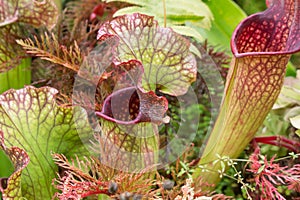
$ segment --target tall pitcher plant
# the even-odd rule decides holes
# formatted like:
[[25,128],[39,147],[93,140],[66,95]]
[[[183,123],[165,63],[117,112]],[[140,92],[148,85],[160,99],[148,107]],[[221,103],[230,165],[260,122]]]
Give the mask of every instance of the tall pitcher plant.
[[200,165],[206,165],[206,170],[197,169],[194,174],[194,177],[201,177],[203,182],[215,184],[220,180],[219,173],[222,167],[212,161],[219,159],[218,156],[227,156],[231,158],[236,158],[242,152],[252,139],[276,100],[282,87],[286,66],[292,53],[300,51],[300,0],[267,0],[268,9],[264,12],[255,14],[242,21],[233,34],[231,42],[231,46],[234,57],[231,63],[230,71],[228,75],[224,96],[219,115],[203,153],[200,161]]

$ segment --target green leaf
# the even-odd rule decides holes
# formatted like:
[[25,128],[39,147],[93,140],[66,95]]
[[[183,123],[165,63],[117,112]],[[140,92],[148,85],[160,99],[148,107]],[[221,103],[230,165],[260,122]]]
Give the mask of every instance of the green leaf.
[[189,50],[190,45],[189,41],[184,38],[170,29],[158,27],[157,22],[152,17],[140,14],[134,14],[132,15],[124,15],[104,24],[99,30],[98,35],[98,39],[103,40],[113,35],[119,37],[119,44],[116,49],[115,62],[117,64],[131,60],[136,60],[141,62],[144,68],[144,72],[142,80],[142,88],[148,91],[154,91],[157,89],[164,93],[176,96],[181,95],[186,93],[190,85],[196,78],[197,69],[196,64],[196,60]]
[[298,129],[300,129],[300,115],[290,118],[290,121],[293,126]]
[[296,105],[300,105],[300,91],[299,93],[300,87],[300,81],[299,77],[286,77],[284,81],[284,84],[282,88],[279,96],[274,106],[273,105],[273,109],[277,109],[288,108],[291,106]]
[[265,169],[265,165],[263,165],[257,170],[257,174],[259,174]]
[[232,35],[237,25],[248,16],[245,13],[234,1],[230,0],[210,0],[205,2],[213,14],[214,20],[212,21],[212,25],[211,29],[207,30],[202,28],[196,28],[204,38],[208,40],[209,44],[213,45],[220,46],[220,45],[227,50],[230,51],[230,40]]
[[297,74],[296,70],[297,70],[295,65],[291,62],[289,62],[287,66],[286,73],[286,77],[296,77]]
[[196,30],[190,27],[186,26],[172,26],[172,29],[176,32],[182,35],[188,36],[191,37],[197,38],[200,40],[198,41],[203,41],[204,39],[202,35]]
[[246,13],[250,15],[250,14],[254,14],[255,13],[260,12],[266,9],[266,2],[265,0],[261,0],[257,1],[254,3],[250,1],[240,0],[235,0],[236,3],[240,5],[243,10],[245,10]]
[[6,177],[10,176],[13,172],[14,170],[13,166],[11,162],[3,150],[0,150],[0,158],[1,162],[0,169],[0,178],[2,177]]
[[[37,89],[29,86],[16,91],[10,90],[0,96],[0,128],[4,133],[4,142],[9,149],[13,146],[21,147],[28,155],[31,161],[23,171],[22,176],[22,194],[25,198],[32,199],[51,199],[55,191],[51,183],[57,172],[57,168],[52,159],[51,152],[61,153],[67,156],[78,154],[79,156],[87,154],[84,144],[88,141],[88,138],[92,131],[87,120],[86,114],[83,109],[78,107],[72,108],[66,108],[58,106],[55,101],[55,96],[57,90],[47,87]],[[15,187],[13,184],[7,187]]]
[[297,130],[295,133],[300,137],[300,130]]
[[[211,20],[213,19],[212,14],[210,10],[205,3],[200,0],[191,0],[187,1],[183,0],[165,0],[166,10],[166,26],[172,28],[181,25],[192,24],[197,27],[201,27],[205,29],[210,29],[211,25]],[[120,2],[125,2],[135,5],[130,7],[126,7],[117,11],[113,16],[120,16],[126,14],[140,13],[152,16],[157,20],[160,26],[164,26],[164,7],[163,0],[127,0],[122,0]],[[197,40],[201,41],[204,39],[198,34],[190,35],[191,30],[187,29],[181,29],[179,33],[188,36],[192,36]],[[121,0],[109,0],[108,2],[119,1]],[[196,32],[194,29],[192,32]],[[194,28],[189,27],[193,30]]]

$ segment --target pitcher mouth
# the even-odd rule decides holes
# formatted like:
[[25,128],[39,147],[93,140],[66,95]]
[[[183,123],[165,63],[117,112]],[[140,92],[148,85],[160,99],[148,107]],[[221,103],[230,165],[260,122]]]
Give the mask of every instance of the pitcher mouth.
[[102,117],[110,121],[116,122],[121,124],[125,124],[129,122],[133,122],[137,120],[137,119],[140,114],[140,98],[138,93],[136,87],[131,87],[123,89],[117,91],[113,93],[109,96],[107,98],[104,102],[102,111],[98,114]]
[[[95,112],[96,115],[109,121],[124,125],[131,125],[136,124],[142,122],[149,122],[158,123],[165,122],[164,113],[168,109],[168,105],[167,100],[163,97],[159,97],[152,91],[145,93],[141,92],[138,88],[133,86],[133,87],[124,88],[117,91],[108,96],[104,102],[103,107],[101,112]],[[162,102],[157,105],[151,105],[151,102],[154,99]],[[150,105],[142,105],[145,104],[150,104]]]
[[[232,52],[236,58],[247,56],[278,55],[282,55],[291,54],[299,51],[300,47],[300,43],[296,40],[300,37],[298,24],[297,2],[293,2],[285,3],[281,1],[277,0],[273,0],[273,2],[268,4],[269,8],[263,12],[258,13],[250,16],[242,21],[235,30],[232,37],[231,42],[231,46]],[[282,10],[289,10],[292,12],[280,12],[278,12]]]

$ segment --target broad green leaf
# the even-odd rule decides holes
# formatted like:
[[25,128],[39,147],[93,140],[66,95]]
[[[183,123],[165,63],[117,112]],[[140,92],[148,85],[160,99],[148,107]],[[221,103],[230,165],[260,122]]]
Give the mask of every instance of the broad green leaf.
[[191,37],[197,38],[200,40],[198,41],[203,41],[204,39],[200,33],[196,30],[188,26],[172,26],[172,29],[176,32],[182,35],[188,36]]
[[0,178],[0,191],[2,192],[2,196],[4,200],[13,199],[21,199],[22,197],[21,184],[21,176],[22,172],[29,162],[29,157],[27,153],[24,150],[17,147],[6,148],[5,144],[4,143],[3,133],[4,132],[0,131],[0,149],[4,150],[4,151],[8,157],[9,157],[13,164],[15,169],[11,176],[8,178]]
[[119,44],[116,49],[115,62],[117,64],[131,60],[136,60],[141,62],[144,68],[144,72],[142,80],[142,87],[147,91],[154,91],[157,89],[164,93],[176,96],[181,95],[186,93],[190,85],[196,78],[197,69],[195,59],[189,50],[190,45],[188,41],[180,35],[167,28],[160,28],[157,23],[152,17],[140,14],[134,14],[132,15],[124,15],[104,24],[99,30],[98,35],[98,39],[103,40],[113,35],[119,37]]
[[[187,1],[183,0],[165,0],[166,10],[166,26],[172,28],[181,25],[192,24],[197,27],[201,27],[205,29],[210,29],[211,25],[211,20],[213,19],[212,14],[210,10],[205,3],[202,2],[202,0],[191,0]],[[135,5],[130,7],[126,7],[117,11],[113,16],[120,16],[126,14],[140,13],[155,17],[161,27],[164,25],[164,7],[163,0],[129,0],[122,0],[120,2],[125,2]],[[195,32],[194,27],[189,29],[181,28],[178,33],[188,36],[192,36],[201,42],[203,39],[200,34],[195,34],[191,35],[191,32]],[[121,0],[109,0],[107,2],[119,1]],[[176,28],[173,30],[177,31]]]
[[86,154],[87,152],[83,145],[87,142],[88,139],[93,133],[88,123],[85,111],[81,108],[77,107],[73,108],[66,108],[58,106],[55,101],[55,96],[57,90],[47,87],[37,89],[29,86],[19,90],[10,90],[0,96],[0,128],[4,133],[4,142],[8,148],[15,146],[22,148],[28,155],[31,161],[23,171],[22,178],[22,194],[25,198],[32,199],[51,199],[55,191],[51,183],[57,172],[57,168],[52,159],[51,153],[61,153],[67,156],[70,156],[75,154],[82,155]]
[[230,49],[230,41],[232,34],[239,23],[247,16],[242,9],[231,0],[209,0],[205,2],[213,14],[214,20],[212,21],[212,25],[211,29],[207,30],[202,28],[196,28],[204,38],[208,40],[209,44],[219,46],[226,49],[229,53]]

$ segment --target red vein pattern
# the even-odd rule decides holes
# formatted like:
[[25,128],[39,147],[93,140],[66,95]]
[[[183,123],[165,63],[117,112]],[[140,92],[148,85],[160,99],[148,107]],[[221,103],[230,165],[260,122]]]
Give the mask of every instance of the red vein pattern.
[[134,87],[128,87],[115,92],[106,99],[104,103],[102,112],[95,113],[100,117],[100,121],[102,134],[98,136],[97,140],[100,142],[98,149],[100,149],[101,155],[101,162],[106,165],[119,169],[127,171],[135,171],[140,170],[147,166],[155,164],[158,148],[158,131],[157,124],[162,123],[164,115],[168,107],[167,100],[162,97],[157,97],[154,92],[143,93]]
[[133,14],[118,17],[111,21],[104,24],[98,31],[98,39],[103,40],[112,36],[117,36],[119,39],[119,44],[115,53],[115,63],[117,64],[131,60],[137,60],[141,62],[144,68],[144,73],[142,81],[142,87],[148,91],[158,89],[164,93],[177,96],[180,95],[185,94],[191,83],[195,81],[197,72],[196,61],[194,57],[189,50],[190,42],[169,28],[161,28],[153,18],[149,16],[140,14]]
[[28,34],[28,24],[37,28],[43,26],[47,27],[48,29],[52,29],[56,24],[59,15],[55,3],[51,0],[38,1],[34,0],[0,0],[0,54],[2,54],[0,57],[0,73],[8,70],[15,67],[19,64],[21,59],[28,57],[23,50],[15,41],[22,38],[26,37]]
[[[201,163],[206,163],[216,159],[216,154],[229,156],[233,158],[237,157],[251,140],[275,102],[280,92],[285,74],[285,69],[291,54],[300,50],[300,21],[300,8],[299,10],[300,0],[274,0],[269,2],[269,8],[264,12],[253,15],[244,20],[237,28],[232,38],[231,44],[233,53],[235,57],[227,79],[225,95],[220,114],[202,157]],[[207,174],[206,178],[213,182],[213,178]]]
[[26,35],[25,31],[17,24],[12,24],[1,27],[0,28],[0,54],[6,55],[4,56],[0,56],[0,73],[4,72],[13,68],[19,65],[21,61],[21,59],[28,57],[25,53],[21,46],[17,45],[15,41],[17,39],[21,37],[19,36],[23,36]]
[[55,3],[51,0],[40,1],[34,0],[0,0],[0,27],[4,25],[16,22],[26,23],[32,25],[36,27],[45,26],[49,29],[52,29],[55,25],[59,15]]
[[74,156],[75,153],[80,156],[89,154],[83,144],[88,143],[89,139],[93,137],[93,132],[89,125],[85,111],[81,108],[77,107],[71,108],[66,108],[58,106],[55,101],[56,89],[48,87],[38,88],[39,89],[29,86],[19,90],[10,90],[4,93],[0,97],[0,129],[5,133],[4,142],[9,147],[15,146],[24,149],[30,158],[30,162],[26,168],[22,171],[22,195],[28,199],[50,199],[54,194],[55,190],[51,185],[51,180],[55,177],[57,170],[51,155],[52,152],[61,153],[67,156]]

